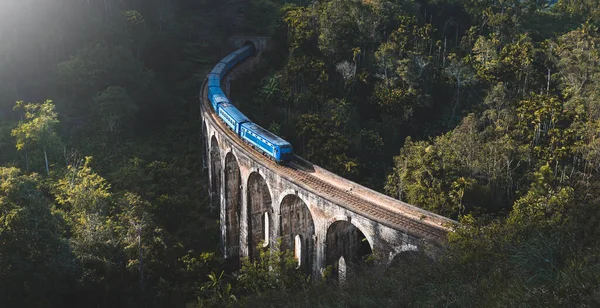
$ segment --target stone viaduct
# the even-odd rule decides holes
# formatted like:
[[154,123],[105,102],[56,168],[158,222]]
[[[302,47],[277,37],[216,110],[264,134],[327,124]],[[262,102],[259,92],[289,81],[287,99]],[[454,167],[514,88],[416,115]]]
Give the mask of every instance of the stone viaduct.
[[[221,246],[226,259],[238,265],[241,257],[257,258],[261,247],[272,248],[281,240],[281,248],[293,250],[299,268],[309,274],[318,275],[328,266],[333,266],[333,275],[344,280],[347,264],[358,262],[367,255],[373,254],[375,262],[385,265],[404,252],[423,250],[430,254],[436,254],[444,243],[446,234],[456,222],[386,196],[336,175],[299,157],[287,166],[281,166],[261,154],[244,142],[219,119],[208,101],[206,89],[203,83],[200,98],[202,124],[206,153],[205,161],[209,171],[211,203],[220,208],[221,234]],[[237,37],[232,46],[237,47],[250,40]]]

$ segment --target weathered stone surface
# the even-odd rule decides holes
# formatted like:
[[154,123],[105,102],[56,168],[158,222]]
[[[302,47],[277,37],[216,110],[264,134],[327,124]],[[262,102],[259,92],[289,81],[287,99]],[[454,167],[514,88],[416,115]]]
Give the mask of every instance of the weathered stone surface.
[[280,211],[281,215],[280,224],[279,237],[281,240],[281,249],[287,249],[295,252],[295,256],[299,259],[299,266],[309,274],[312,270],[315,248],[315,228],[311,212],[307,205],[301,198],[294,194],[290,194],[284,196],[280,203]]
[[224,181],[225,185],[225,194],[224,203],[225,219],[224,223],[225,227],[225,239],[224,246],[226,258],[230,258],[234,262],[239,264],[240,225],[241,208],[242,204],[241,181],[241,176],[239,166],[235,157],[232,153],[227,153],[225,160],[225,168],[224,172],[225,176]]

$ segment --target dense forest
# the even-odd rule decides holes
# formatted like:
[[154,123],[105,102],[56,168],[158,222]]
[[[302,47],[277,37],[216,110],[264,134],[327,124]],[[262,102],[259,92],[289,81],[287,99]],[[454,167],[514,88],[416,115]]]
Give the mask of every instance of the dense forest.
[[[345,0],[309,1],[78,0],[0,1],[0,300],[5,307],[101,307],[312,306],[329,307],[363,306],[492,307],[499,306],[600,306],[600,37],[600,0],[463,0]],[[232,101],[258,123],[291,142],[299,155],[338,174],[402,200],[462,222],[449,236],[445,254],[436,260],[416,254],[397,261],[388,269],[368,267],[342,286],[297,272],[289,251],[262,251],[260,260],[232,272],[220,256],[218,209],[209,203],[199,118],[198,90],[209,69],[231,50],[226,38],[240,34],[269,36],[272,41],[254,68],[232,83]]]
[[229,49],[225,38],[234,28],[229,21],[238,14],[236,9],[216,1],[50,1],[0,1],[0,298],[2,307],[143,307],[172,305],[180,307],[204,294],[202,287],[211,272],[220,273],[223,267],[218,251],[218,210],[210,208],[202,158],[202,144],[199,121],[198,89],[206,73]]

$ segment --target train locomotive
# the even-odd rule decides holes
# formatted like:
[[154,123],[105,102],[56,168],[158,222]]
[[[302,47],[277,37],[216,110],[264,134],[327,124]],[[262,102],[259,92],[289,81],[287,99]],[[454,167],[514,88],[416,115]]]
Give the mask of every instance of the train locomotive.
[[221,120],[237,135],[244,141],[260,152],[266,155],[280,164],[285,164],[293,159],[293,148],[291,144],[283,139],[254,123],[232,104],[221,89],[221,82],[228,72],[236,65],[254,54],[256,49],[251,45],[246,45],[230,54],[221,60],[212,70],[208,75],[207,86],[208,84],[208,98],[214,110]]

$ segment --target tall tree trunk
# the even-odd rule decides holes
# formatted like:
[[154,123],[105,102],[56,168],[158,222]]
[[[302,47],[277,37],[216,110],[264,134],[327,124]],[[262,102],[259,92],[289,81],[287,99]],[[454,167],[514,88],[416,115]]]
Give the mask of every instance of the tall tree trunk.
[[460,79],[457,79],[457,87],[456,98],[456,102],[453,108],[451,117],[451,121],[453,121],[455,114],[457,108],[459,104],[460,88]]
[[138,265],[139,275],[139,285],[142,301],[143,299],[144,284],[143,269],[143,249],[141,245],[141,239],[142,227],[140,222],[140,225],[137,231],[138,243],[138,255],[139,261]]
[[446,37],[444,37],[444,50],[442,56],[442,60],[443,62],[442,67],[445,68],[445,64],[446,60],[445,58],[446,52]]
[[49,166],[47,154],[46,148],[44,146],[43,150],[44,152],[45,164],[47,175],[49,175]]
[[[29,172],[29,165],[28,156],[27,147],[25,147],[25,159],[26,167],[26,171]],[[21,122],[24,122],[23,115],[23,113],[21,113]]]
[[548,74],[547,72],[547,84],[546,91],[547,95],[549,93],[550,81],[551,74],[551,70],[549,67],[547,70]]
[[26,169],[28,173],[29,171],[29,167],[28,154],[26,148],[25,150],[25,155]]

